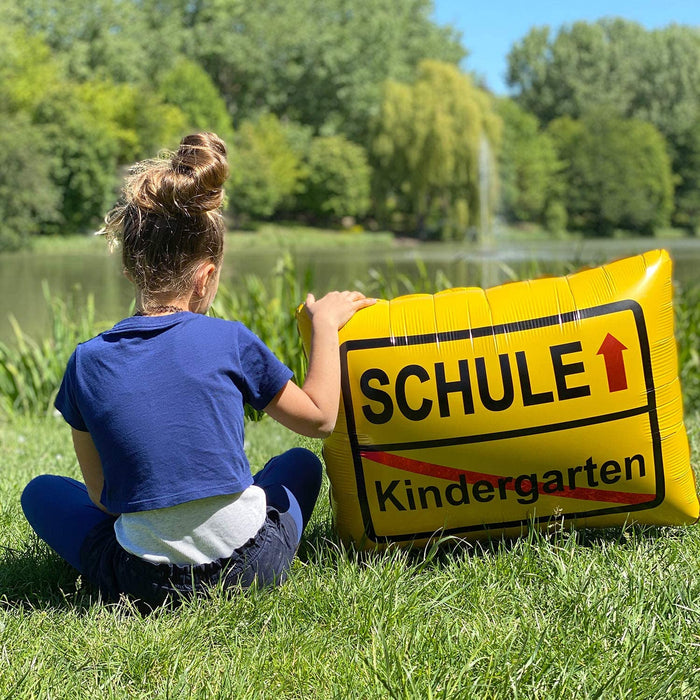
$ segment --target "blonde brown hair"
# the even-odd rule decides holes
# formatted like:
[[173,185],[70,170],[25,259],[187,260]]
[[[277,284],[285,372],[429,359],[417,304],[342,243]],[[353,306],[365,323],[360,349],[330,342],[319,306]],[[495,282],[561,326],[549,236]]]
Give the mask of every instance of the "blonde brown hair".
[[218,266],[222,260],[225,225],[221,211],[224,195],[223,185],[229,174],[226,146],[216,134],[205,132],[186,136],[175,153],[161,153],[158,158],[138,163],[131,168],[122,190],[122,199],[107,215],[103,230],[112,246],[121,245],[124,269],[147,299],[158,293],[182,293],[187,292],[198,264],[204,261],[212,261]]

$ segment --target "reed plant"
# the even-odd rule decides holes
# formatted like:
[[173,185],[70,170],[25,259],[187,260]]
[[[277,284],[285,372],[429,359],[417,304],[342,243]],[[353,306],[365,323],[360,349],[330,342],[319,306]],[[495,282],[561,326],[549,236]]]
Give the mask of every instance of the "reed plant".
[[686,412],[695,412],[700,411],[700,285],[679,290],[676,296],[675,308],[676,312],[676,333],[678,342],[679,370],[681,384],[684,394]]
[[[68,359],[77,343],[88,339],[110,325],[96,321],[94,298],[90,295],[83,295],[78,288],[68,299],[57,299],[51,295],[48,285],[44,284],[44,296],[50,319],[50,331],[44,339],[38,341],[26,335],[15,318],[11,319],[15,342],[0,344],[0,413],[44,414],[50,411]],[[306,371],[306,360],[298,334],[295,317],[295,310],[315,284],[309,268],[302,275],[297,269],[291,255],[287,253],[280,258],[268,277],[244,276],[236,289],[222,285],[210,314],[215,316],[241,321],[262,339],[292,370],[298,382],[302,382]],[[677,334],[681,383],[687,412],[700,411],[700,285],[678,289],[675,301]],[[454,286],[441,270],[431,277],[422,261],[417,261],[413,274],[390,270],[383,273],[371,268],[364,278],[353,285],[369,296],[388,299],[404,294],[431,293]],[[250,409],[247,417],[257,420],[261,414]]]
[[54,398],[60,384],[68,359],[78,343],[91,337],[104,328],[96,322],[94,298],[91,294],[84,296],[78,287],[68,299],[55,298],[51,293],[47,282],[42,282],[43,293],[49,316],[50,330],[46,337],[37,341],[25,333],[14,316],[9,316],[14,337],[11,343],[0,343],[0,412],[40,415],[51,411]]

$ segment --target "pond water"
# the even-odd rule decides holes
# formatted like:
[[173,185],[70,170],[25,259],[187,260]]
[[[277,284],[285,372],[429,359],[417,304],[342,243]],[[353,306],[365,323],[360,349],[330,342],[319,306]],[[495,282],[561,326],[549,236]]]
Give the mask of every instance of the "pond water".
[[[419,277],[422,265],[431,280],[440,270],[453,286],[491,286],[516,278],[527,278],[545,274],[565,274],[585,265],[596,264],[659,247],[668,249],[675,262],[674,278],[682,285],[700,285],[700,239],[594,239],[555,241],[496,242],[490,247],[453,243],[405,244],[397,247],[369,246],[289,250],[300,276],[310,271],[315,294],[334,288],[361,287],[370,283],[373,275]],[[121,274],[118,256],[92,251],[83,253],[20,253],[0,255],[0,341],[7,342],[13,337],[8,315],[13,314],[24,331],[38,339],[48,330],[48,315],[42,289],[44,280],[53,294],[64,298],[73,293],[94,295],[98,320],[115,321],[128,313],[132,295],[131,286]],[[221,282],[234,289],[244,275],[269,276],[284,252],[269,248],[230,252],[225,260]]]

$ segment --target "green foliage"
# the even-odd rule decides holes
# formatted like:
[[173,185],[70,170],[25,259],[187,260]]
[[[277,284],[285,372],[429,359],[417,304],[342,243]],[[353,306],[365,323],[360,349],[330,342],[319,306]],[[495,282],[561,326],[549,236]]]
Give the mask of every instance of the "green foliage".
[[565,205],[560,200],[552,200],[547,205],[544,214],[544,226],[549,233],[560,234],[566,232],[568,223],[568,216]]
[[181,48],[180,18],[169,14],[162,8],[156,8],[159,2],[150,0],[92,0],[88,3],[78,0],[14,0],[17,8],[16,16],[29,33],[42,37],[62,62],[70,79],[79,82],[98,79],[119,83],[148,83],[162,67],[171,65]]
[[651,122],[672,142],[696,121],[700,100],[700,28],[675,25],[648,31],[635,22],[607,18],[594,23],[578,22],[563,26],[553,37],[548,28],[534,28],[519,42],[514,45],[508,57],[508,84],[516,90],[517,100],[524,109],[534,114],[545,124],[560,116],[580,117],[592,109],[603,109],[622,118],[636,118]]
[[[452,29],[437,26],[431,19],[432,3],[428,0],[298,0],[291,2],[276,0],[260,3],[220,0],[215,3],[186,3],[184,23],[189,29],[188,55],[198,61],[213,78],[225,100],[237,126],[243,119],[252,119],[263,106],[280,117],[303,123],[324,134],[341,133],[360,143],[364,143],[370,118],[380,99],[382,82],[389,78],[404,81],[412,79],[421,59],[431,58],[458,63],[465,53]],[[179,13],[185,3],[176,0],[169,3]]]
[[200,65],[189,59],[182,57],[176,61],[174,65],[160,76],[158,85],[160,94],[165,102],[175,106],[185,115],[186,123],[184,130],[190,133],[198,131],[208,131],[215,132],[227,143],[232,142],[233,130],[225,103],[213,81]]
[[700,109],[698,119],[688,131],[680,136],[676,142],[673,160],[677,183],[675,193],[675,201],[676,207],[673,214],[673,223],[695,234],[700,233]]
[[679,371],[686,411],[691,412],[700,412],[700,286],[681,289],[675,298],[676,324],[676,336],[678,340]]
[[[431,17],[433,8],[430,0],[343,0],[249,3],[232,0],[209,2],[187,2],[180,0],[96,0],[87,4],[81,0],[17,0],[9,7],[9,0],[2,0],[8,4],[7,20],[20,25],[31,35],[42,36],[66,68],[69,78],[81,82],[95,79],[134,84],[158,84],[182,58],[205,68],[237,123],[255,118],[261,109],[311,126],[315,133],[342,133],[360,142],[366,136],[369,120],[379,100],[384,79],[411,80],[418,62],[426,57],[458,63],[466,53],[453,29],[436,25]],[[175,102],[181,108],[188,99],[180,95]]]
[[5,165],[0,171],[0,252],[17,249],[26,245],[30,237],[40,232],[40,222],[58,218],[59,192],[51,177],[52,155],[51,144],[44,129],[31,123],[26,115],[20,113],[13,116],[3,116],[3,127],[0,131],[0,154]]
[[186,119],[178,108],[163,103],[159,96],[142,87],[99,81],[89,81],[80,84],[60,83],[46,93],[36,107],[34,121],[43,126],[55,155],[52,165],[52,180],[61,197],[58,220],[44,217],[42,232],[54,233],[84,231],[96,226],[116,197],[119,181],[119,166],[153,154],[167,144],[174,146],[181,138]]
[[[557,32],[537,27],[514,45],[509,57],[509,78],[522,112],[503,99],[497,108],[505,123],[502,149],[490,98],[463,80],[456,67],[466,53],[455,30],[435,24],[431,0],[339,0],[249,3],[238,0],[93,0],[0,0],[0,104],[4,113],[26,115],[16,123],[26,125],[25,143],[34,138],[33,125],[66,142],[56,149],[60,166],[53,165],[53,188],[62,192],[62,206],[44,206],[45,217],[30,220],[28,230],[49,232],[93,227],[114,195],[117,168],[176,144],[185,132],[202,129],[217,131],[239,156],[240,173],[233,167],[234,212],[241,218],[281,216],[306,207],[310,216],[325,219],[367,211],[365,168],[360,152],[341,140],[311,147],[311,137],[341,136],[366,148],[377,171],[371,182],[372,215],[399,231],[419,231],[422,236],[461,237],[468,229],[485,228],[499,196],[496,178],[479,188],[480,134],[486,134],[490,144],[489,162],[498,158],[504,216],[515,221],[537,221],[555,231],[567,224],[562,207],[564,178],[558,172],[548,133],[540,131],[532,115],[544,126],[562,115],[580,119],[593,110],[623,119],[651,122],[667,140],[676,186],[673,224],[695,232],[700,222],[700,135],[700,29],[676,25],[650,31],[631,21],[612,19],[566,25]],[[668,219],[664,194],[655,193],[661,224]],[[628,224],[639,231],[650,226],[633,218]],[[581,217],[575,207],[569,213],[574,226]],[[630,208],[617,202],[612,217]],[[248,133],[233,137],[233,123]],[[272,113],[280,120],[277,127],[266,121]],[[460,130],[458,118],[470,118]],[[303,158],[311,166],[307,178]],[[101,157],[104,173],[96,172]]]
[[326,221],[346,216],[362,216],[367,213],[370,203],[370,184],[371,172],[365,150],[341,136],[327,136],[313,138],[306,156],[307,174],[302,186],[303,190],[297,198],[297,207],[322,221]]
[[[374,130],[371,150],[375,173],[375,193],[380,205],[393,200],[395,208],[408,215],[405,228],[423,234],[431,227],[463,234],[468,224],[486,225],[481,216],[490,217],[493,211],[482,212],[480,180],[484,142],[491,144],[485,156],[491,161],[500,143],[501,119],[494,113],[489,95],[473,85],[471,79],[452,65],[433,61],[425,61],[419,65],[417,80],[412,84],[388,82]],[[490,196],[489,208],[496,197]],[[487,166],[494,171],[493,161]]]
[[671,24],[663,29],[650,32],[639,67],[633,100],[626,114],[653,123],[667,139],[673,150],[678,141],[700,119],[700,27]]
[[42,232],[83,231],[96,226],[116,194],[117,182],[117,169],[120,143],[111,124],[95,119],[94,114],[72,86],[65,84],[48,93],[37,109],[36,121],[43,125],[55,156],[51,166],[51,176],[55,187],[60,192],[59,221],[43,222]]
[[561,219],[562,205],[556,206],[557,181],[562,165],[559,161],[551,137],[541,130],[535,117],[521,108],[512,100],[504,98],[497,101],[496,109],[503,122],[502,144],[499,155],[500,201],[503,213],[509,220],[543,222],[551,230],[564,230],[567,221]]
[[700,27],[674,25],[649,31],[638,24],[620,19],[604,19],[594,23],[578,22],[563,27],[553,36],[547,27],[533,29],[519,42],[514,45],[509,55],[508,83],[516,90],[516,99],[523,108],[535,115],[545,124],[561,116],[580,118],[590,111],[603,110],[610,115],[641,120],[653,124],[666,139],[673,159],[673,169],[680,179],[675,202],[677,224],[692,229],[698,226],[697,147],[696,125],[700,119]]
[[136,160],[149,157],[167,145],[174,147],[179,141],[186,128],[186,115],[176,106],[165,102],[160,95],[145,86],[126,84],[118,84],[106,81],[88,81],[75,85],[72,89],[83,110],[90,113],[93,119],[107,130],[118,145],[117,160],[118,164],[130,164]]
[[31,113],[47,90],[51,89],[61,77],[61,68],[51,54],[49,47],[39,37],[30,35],[21,27],[9,28],[3,27],[0,37],[0,102],[3,110],[11,113],[24,112]]
[[235,215],[263,218],[272,216],[280,207],[291,202],[293,195],[298,192],[305,170],[302,161],[302,154],[294,148],[290,132],[274,114],[264,114],[256,120],[243,122],[234,137],[234,147],[230,156],[232,175],[229,187],[230,204]]
[[635,116],[630,110],[640,87],[644,61],[653,60],[645,55],[649,48],[650,35],[640,24],[620,19],[603,19],[594,23],[580,21],[563,27],[553,37],[548,27],[532,28],[521,41],[515,43],[508,57],[508,84],[516,90],[517,100],[525,110],[535,115],[544,125],[559,116],[579,117],[592,108],[603,108],[620,116]]
[[663,138],[652,125],[638,120],[624,120],[595,112],[576,122],[565,116],[550,123],[548,131],[554,141],[560,158],[565,164],[564,174],[566,185],[564,198],[571,226],[603,235],[610,235],[616,227],[648,234],[668,223],[672,207],[673,186],[670,162]]
[[74,297],[64,301],[51,296],[48,285],[44,284],[44,294],[50,318],[51,332],[45,340],[37,341],[27,336],[12,316],[11,321],[14,332],[14,341],[11,345],[0,343],[0,412],[6,415],[19,414],[46,415],[52,410],[54,399],[60,385],[69,358],[78,343],[88,339],[97,333],[97,324],[95,320],[94,299],[90,294],[85,301],[80,301],[79,289]]

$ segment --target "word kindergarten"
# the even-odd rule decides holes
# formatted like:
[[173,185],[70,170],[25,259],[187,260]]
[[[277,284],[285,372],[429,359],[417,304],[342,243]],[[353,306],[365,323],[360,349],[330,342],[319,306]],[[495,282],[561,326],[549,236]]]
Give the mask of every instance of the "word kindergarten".
[[520,533],[532,523],[543,525],[558,517],[583,526],[609,526],[631,521],[671,524],[690,523],[698,517],[698,504],[683,423],[673,334],[669,257],[662,250],[563,278],[530,281],[489,289],[457,289],[433,295],[413,295],[378,304],[357,314],[341,335],[342,403],[338,426],[324,447],[337,525],[343,537],[365,546],[390,543],[417,544],[445,534],[471,538]]

